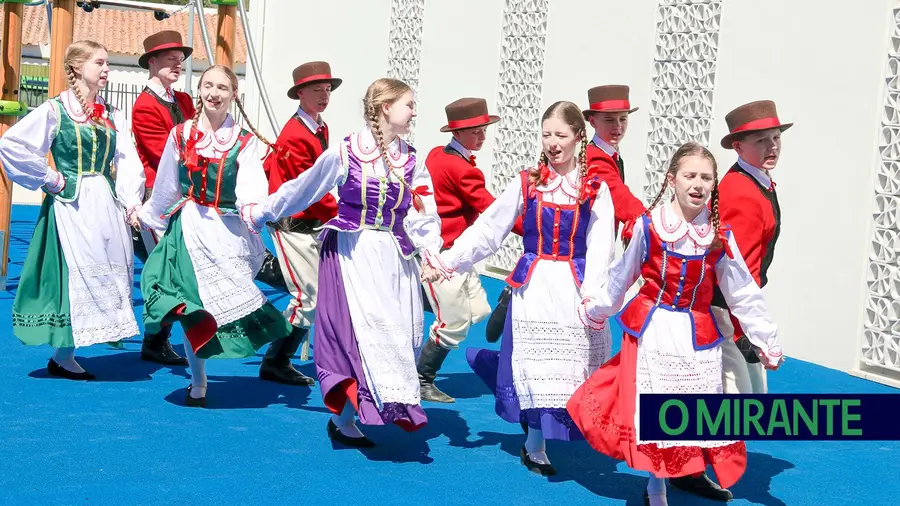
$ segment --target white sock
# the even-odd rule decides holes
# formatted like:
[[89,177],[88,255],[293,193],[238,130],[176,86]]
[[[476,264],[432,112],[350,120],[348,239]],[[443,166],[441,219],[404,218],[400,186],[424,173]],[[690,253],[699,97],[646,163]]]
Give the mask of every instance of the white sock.
[[364,436],[355,423],[355,411],[351,402],[348,399],[342,411],[339,415],[333,415],[332,420],[342,434],[352,438],[360,438]]
[[550,463],[549,459],[546,453],[546,446],[541,429],[528,428],[528,434],[524,446],[529,458],[533,461],[542,464],[549,465]]
[[56,363],[64,369],[70,372],[77,373],[83,373],[84,369],[75,361],[74,353],[75,347],[67,347],[65,348],[57,348],[53,358]]
[[189,343],[185,342],[184,347],[186,357],[188,361],[191,374],[191,383],[192,387],[190,393],[191,398],[202,398],[206,396],[207,388],[207,377],[205,371],[205,367],[206,359],[201,359],[197,357]]
[[665,479],[655,477],[651,472],[648,483],[647,489],[649,500],[651,506],[668,506],[667,501]]

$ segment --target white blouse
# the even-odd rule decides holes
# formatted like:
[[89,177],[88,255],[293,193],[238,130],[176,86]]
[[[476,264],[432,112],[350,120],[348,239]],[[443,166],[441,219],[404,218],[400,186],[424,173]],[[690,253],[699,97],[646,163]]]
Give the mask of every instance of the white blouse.
[[[59,123],[55,109],[50,101],[46,101],[7,130],[0,142],[0,159],[10,180],[30,190],[36,190],[44,185],[52,193],[57,193],[64,188],[64,181],[59,173],[50,166],[46,157],[57,134]],[[114,109],[112,118],[116,128],[115,152],[113,162],[116,168],[115,186],[117,199],[127,208],[139,203],[143,192],[144,180],[143,165],[138,156],[128,124],[122,111]],[[88,118],[72,91],[61,92],[60,98],[66,112],[75,122],[84,123]],[[104,103],[102,97],[97,96],[97,103]]]

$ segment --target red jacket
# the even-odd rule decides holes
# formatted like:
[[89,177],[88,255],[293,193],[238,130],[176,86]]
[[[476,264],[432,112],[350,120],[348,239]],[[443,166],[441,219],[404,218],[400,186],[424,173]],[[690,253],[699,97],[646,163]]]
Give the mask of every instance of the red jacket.
[[180,124],[194,116],[195,110],[191,97],[186,93],[174,91],[175,105],[176,103],[182,118],[173,117],[173,113],[167,108],[155,94],[148,89],[144,89],[135,102],[132,113],[132,128],[139,157],[143,163],[146,180],[145,186],[149,189],[153,187],[159,162],[171,131],[176,125]]
[[626,223],[636,218],[645,212],[646,208],[640,200],[634,196],[624,181],[615,160],[603,150],[592,143],[587,146],[586,154],[589,167],[595,167],[599,168],[601,176],[609,189],[614,208],[616,230],[618,231],[621,223]]
[[[735,164],[722,178],[718,185],[720,222],[729,225],[738,248],[750,272],[758,285],[763,288],[767,283],[767,271],[773,259],[775,245],[780,234],[780,208],[775,190],[763,187],[754,177]],[[728,307],[717,288],[714,304],[721,307]],[[732,316],[732,321],[735,326],[735,338],[740,337],[743,333],[736,319]]]
[[[296,113],[284,126],[276,141],[277,149],[269,153],[263,163],[264,167],[269,179],[269,194],[276,192],[284,182],[294,179],[314,164],[316,160],[328,147],[328,126],[323,124],[320,136],[316,135]],[[337,203],[335,198],[329,193],[306,210],[293,216],[293,218],[305,220],[318,220],[324,223],[337,215]]]
[[[450,248],[458,237],[494,202],[495,198],[486,188],[485,177],[481,170],[463,158],[461,154],[446,146],[437,146],[430,151],[425,160],[425,164],[431,176],[438,213],[441,219],[443,247]],[[512,231],[521,236],[521,216]]]

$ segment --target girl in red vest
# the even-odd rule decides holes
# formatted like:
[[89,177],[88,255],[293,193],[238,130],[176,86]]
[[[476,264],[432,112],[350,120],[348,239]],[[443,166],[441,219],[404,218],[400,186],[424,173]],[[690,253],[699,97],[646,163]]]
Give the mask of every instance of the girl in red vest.
[[[758,349],[760,358],[768,367],[777,368],[783,359],[775,324],[768,314],[762,294],[746,266],[730,232],[719,224],[715,159],[707,149],[695,143],[687,143],[674,153],[664,184],[646,213],[624,230],[631,240],[622,258],[615,263],[604,280],[585,291],[584,310],[589,320],[602,322],[620,311],[628,288],[641,276],[645,281],[637,294],[615,318],[625,332],[621,352],[598,370],[572,397],[566,408],[590,444],[599,451],[614,458],[625,460],[631,467],[652,473],[643,502],[653,506],[667,505],[664,478],[702,473],[710,463],[723,486],[728,487],[739,479],[746,467],[746,450],[742,441],[643,441],[634,421],[639,417],[639,395],[648,393],[709,394],[723,393],[721,337],[710,310],[714,285],[718,285],[733,311]],[[659,205],[668,187],[674,187],[674,198]]]

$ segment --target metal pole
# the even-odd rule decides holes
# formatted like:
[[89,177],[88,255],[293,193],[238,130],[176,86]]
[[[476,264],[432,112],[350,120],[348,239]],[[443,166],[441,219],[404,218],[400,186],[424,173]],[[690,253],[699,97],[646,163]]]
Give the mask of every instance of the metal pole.
[[213,50],[210,41],[207,27],[205,21],[205,14],[202,6],[202,2],[199,0],[193,4],[200,19],[200,23],[201,33],[205,48],[208,62],[210,67],[215,64],[215,60]]
[[268,96],[266,88],[261,76],[258,62],[256,56],[255,44],[250,32],[247,12],[242,0],[237,1],[247,46],[248,59],[250,60],[251,66],[254,76],[263,104],[267,116],[274,132],[279,132],[278,124],[274,115]]
[[[186,61],[185,70],[185,91],[189,94],[191,94],[191,90],[193,67],[193,63],[192,56],[189,56]],[[189,45],[193,46],[195,37],[194,31],[195,15],[195,9],[189,9],[188,18],[188,35]],[[203,0],[192,0],[192,2],[201,1]]]

